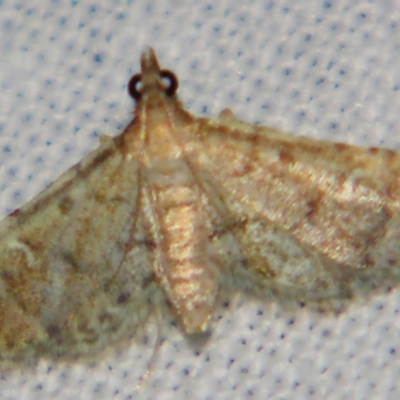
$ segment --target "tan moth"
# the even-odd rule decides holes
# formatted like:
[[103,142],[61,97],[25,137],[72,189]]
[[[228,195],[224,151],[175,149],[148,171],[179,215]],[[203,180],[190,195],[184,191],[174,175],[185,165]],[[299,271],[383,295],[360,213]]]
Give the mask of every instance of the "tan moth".
[[177,317],[184,332],[188,334],[207,332],[221,293],[249,292],[256,296],[305,304],[317,310],[341,310],[351,299],[379,286],[398,284],[400,259],[400,154],[392,150],[358,147],[290,135],[272,128],[256,126],[237,120],[229,110],[224,110],[218,118],[197,118],[184,110],[176,95],[178,83],[173,73],[160,68],[153,49],[147,49],[141,57],[141,72],[130,80],[129,91],[136,101],[135,118],[117,137],[104,137],[99,148],[91,153],[28,203],[5,218],[0,225],[0,361],[15,361],[39,357],[66,358],[96,353],[110,344],[132,336],[155,310],[170,309]]

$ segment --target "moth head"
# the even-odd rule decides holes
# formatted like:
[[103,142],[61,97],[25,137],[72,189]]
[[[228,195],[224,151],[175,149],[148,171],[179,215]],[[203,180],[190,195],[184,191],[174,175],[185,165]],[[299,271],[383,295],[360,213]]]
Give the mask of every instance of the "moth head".
[[161,69],[154,51],[152,48],[149,48],[143,52],[141,59],[141,73],[135,74],[130,80],[128,84],[128,92],[136,101],[140,101],[143,95],[146,91],[150,92],[151,91],[163,92],[170,97],[174,96],[178,88],[178,80],[174,73],[168,70]]

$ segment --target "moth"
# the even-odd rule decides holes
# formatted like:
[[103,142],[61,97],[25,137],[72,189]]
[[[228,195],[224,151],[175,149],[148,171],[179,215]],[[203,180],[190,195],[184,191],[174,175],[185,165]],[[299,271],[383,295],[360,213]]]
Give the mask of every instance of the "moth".
[[25,205],[13,212],[0,223],[0,361],[15,361],[38,357],[65,358],[92,354],[135,333],[157,309],[174,313],[185,335],[210,331],[212,317],[222,293],[246,292],[262,298],[308,305],[311,309],[340,311],[353,299],[378,287],[395,285],[399,282],[400,247],[400,155],[395,151],[373,147],[364,148],[291,135],[273,128],[256,126],[236,119],[231,110],[225,110],[216,118],[197,118],[185,110],[177,97],[178,80],[172,72],[160,68],[154,50],[148,47],[141,56],[141,73],[133,76],[127,89],[136,102],[134,118],[120,135],[113,137],[103,136],[100,146]]

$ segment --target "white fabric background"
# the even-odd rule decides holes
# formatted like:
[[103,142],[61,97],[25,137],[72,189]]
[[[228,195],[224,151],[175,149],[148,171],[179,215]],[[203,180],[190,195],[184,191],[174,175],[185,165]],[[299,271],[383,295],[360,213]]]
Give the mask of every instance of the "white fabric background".
[[[98,145],[99,133],[117,134],[131,118],[132,103],[126,92],[126,83],[131,74],[138,71],[140,53],[146,44],[154,46],[163,66],[175,71],[180,79],[180,97],[192,113],[200,115],[215,115],[224,107],[231,107],[239,118],[303,135],[368,145],[381,145],[400,150],[400,11],[397,0],[353,1],[349,0],[251,1],[221,0],[217,2],[164,0],[150,1],[92,1],[86,0],[25,2],[21,0],[1,0],[0,7],[0,206],[3,216],[28,200]],[[397,399],[400,395],[400,322],[398,317],[400,293],[393,291],[352,307],[339,317],[322,317],[305,311],[289,314],[272,305],[234,297],[230,307],[215,324],[212,336],[202,347],[190,344],[178,329],[162,323],[146,326],[144,334],[117,354],[113,351],[102,356],[94,363],[52,364],[44,361],[34,370],[18,370],[0,375],[0,399],[223,399],[227,398],[280,399],[324,398],[329,399]],[[136,383],[149,366],[150,374],[139,388]],[[158,330],[162,345],[154,345]]]

